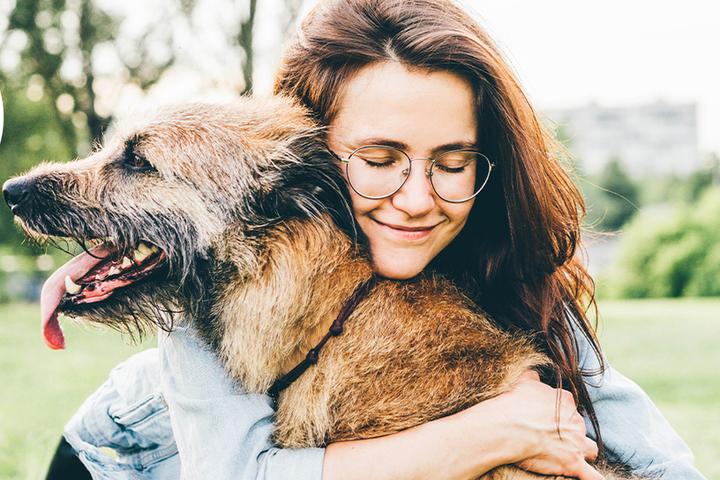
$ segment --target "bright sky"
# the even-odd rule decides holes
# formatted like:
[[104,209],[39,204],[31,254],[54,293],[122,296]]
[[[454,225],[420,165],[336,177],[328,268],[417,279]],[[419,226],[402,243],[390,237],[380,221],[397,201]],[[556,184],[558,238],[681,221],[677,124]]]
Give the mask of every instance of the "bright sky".
[[685,0],[681,2],[662,0],[605,0],[601,2],[573,0],[462,0],[478,17],[483,25],[502,46],[534,102],[542,109],[582,106],[594,102],[604,106],[637,105],[661,101],[669,103],[695,103],[698,107],[698,119],[700,150],[704,153],[714,151],[720,154],[720,3],[716,0]]

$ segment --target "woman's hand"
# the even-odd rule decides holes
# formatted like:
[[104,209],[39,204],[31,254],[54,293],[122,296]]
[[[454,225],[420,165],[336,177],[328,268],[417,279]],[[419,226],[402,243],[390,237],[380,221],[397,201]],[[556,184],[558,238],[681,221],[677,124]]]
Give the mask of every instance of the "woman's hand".
[[529,372],[523,376],[511,391],[486,402],[481,406],[494,408],[498,419],[507,422],[504,431],[507,436],[508,463],[513,463],[526,470],[545,475],[561,475],[580,478],[582,480],[598,480],[603,478],[590,464],[597,458],[598,452],[597,444],[586,436],[585,422],[577,411],[572,395],[568,391],[555,389],[540,382],[537,373]]

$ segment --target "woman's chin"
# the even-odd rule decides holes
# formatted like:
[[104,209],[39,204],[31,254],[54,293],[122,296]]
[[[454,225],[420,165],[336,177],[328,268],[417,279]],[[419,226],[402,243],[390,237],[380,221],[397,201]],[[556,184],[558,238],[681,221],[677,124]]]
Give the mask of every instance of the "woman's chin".
[[404,280],[412,278],[420,274],[427,264],[427,262],[423,262],[416,258],[403,262],[396,258],[392,259],[374,259],[375,269],[376,273],[381,276],[389,279]]

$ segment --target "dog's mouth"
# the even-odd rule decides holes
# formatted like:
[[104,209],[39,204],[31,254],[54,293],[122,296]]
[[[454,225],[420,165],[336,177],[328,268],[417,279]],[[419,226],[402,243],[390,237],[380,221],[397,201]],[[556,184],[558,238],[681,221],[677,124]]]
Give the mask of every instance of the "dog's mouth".
[[44,284],[41,295],[42,334],[46,344],[52,349],[64,349],[65,339],[58,320],[58,313],[70,309],[76,310],[79,306],[101,302],[112,296],[115,291],[145,280],[160,269],[165,262],[165,253],[153,245],[141,243],[128,255],[119,256],[113,248],[106,245],[99,245],[75,257],[55,272]]

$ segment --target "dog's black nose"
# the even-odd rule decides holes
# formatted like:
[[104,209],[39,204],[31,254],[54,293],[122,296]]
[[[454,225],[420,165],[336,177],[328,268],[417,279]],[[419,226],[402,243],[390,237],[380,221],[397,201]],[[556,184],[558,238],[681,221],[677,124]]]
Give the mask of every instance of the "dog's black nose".
[[29,195],[31,182],[25,177],[20,177],[11,179],[5,182],[3,186],[3,195],[6,203],[10,208],[14,212],[17,207],[27,200]]

